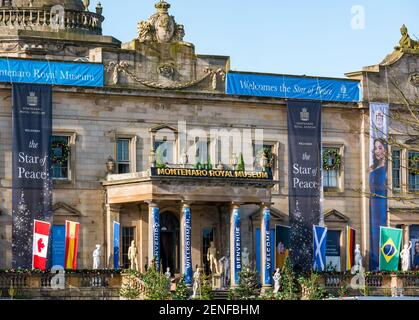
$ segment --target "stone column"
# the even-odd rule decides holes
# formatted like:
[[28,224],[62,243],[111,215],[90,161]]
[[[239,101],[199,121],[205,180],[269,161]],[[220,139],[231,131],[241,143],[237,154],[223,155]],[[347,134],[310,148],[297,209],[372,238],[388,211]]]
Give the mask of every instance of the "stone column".
[[191,214],[190,203],[183,202],[181,213],[181,228],[180,232],[181,242],[181,273],[184,275],[186,284],[188,286],[192,286],[193,282],[192,252],[192,248],[191,243],[192,239],[191,218]]
[[242,269],[241,248],[241,235],[240,212],[240,205],[236,203],[233,203],[230,215],[230,271],[231,287],[237,287],[239,279],[239,273]]
[[107,269],[113,269],[114,267],[113,262],[114,264],[114,256],[113,239],[114,241],[113,221],[120,222],[120,205],[114,205],[106,204],[106,258],[105,265]]
[[261,229],[260,238],[261,236],[260,242],[261,246],[260,250],[261,264],[261,280],[262,286],[264,290],[268,288],[272,287],[272,256],[274,252],[273,248],[271,246],[270,218],[271,214],[269,204],[262,204],[262,212],[260,222],[260,231]]
[[148,203],[149,208],[148,215],[148,252],[149,266],[151,266],[154,259],[157,271],[160,271],[160,214],[158,204],[151,202]]

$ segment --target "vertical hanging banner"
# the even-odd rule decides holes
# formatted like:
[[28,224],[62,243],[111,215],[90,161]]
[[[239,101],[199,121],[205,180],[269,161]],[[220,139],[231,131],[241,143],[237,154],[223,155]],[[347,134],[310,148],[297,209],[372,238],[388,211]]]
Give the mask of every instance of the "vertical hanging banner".
[[261,233],[263,238],[262,242],[264,253],[265,265],[263,281],[263,285],[272,285],[272,274],[271,276],[272,268],[272,253],[271,238],[270,221],[270,217],[271,213],[269,208],[264,208],[263,213],[262,231]]
[[234,281],[234,285],[239,283],[239,274],[242,270],[241,241],[241,231],[240,212],[240,208],[234,208],[233,211],[233,219],[232,223],[233,233],[233,244],[232,242],[233,249],[232,247],[233,258],[234,278],[231,280]]
[[160,219],[160,215],[159,208],[157,207],[153,207],[152,210],[152,232],[153,236],[152,241],[153,245],[152,247],[153,253],[152,251],[152,256],[155,262],[156,270],[160,272]]
[[380,241],[380,227],[387,226],[387,159],[388,155],[387,151],[388,147],[387,141],[388,137],[388,121],[389,105],[380,103],[370,103],[370,161],[369,176],[370,198],[370,256],[369,267],[371,271],[377,271],[379,267]]
[[114,265],[114,269],[119,269],[119,265],[120,247],[120,223],[119,223],[115,221],[113,223],[113,233],[114,237],[113,242],[113,249]]
[[34,220],[38,220],[50,222],[52,214],[52,188],[50,155],[52,130],[52,90],[50,86],[27,84],[13,84],[13,104],[12,111],[13,116],[12,183],[13,194],[12,201],[12,268],[32,268],[32,257]]
[[183,207],[184,213],[184,267],[184,273],[185,281],[187,285],[192,285],[193,281],[192,259],[191,244],[191,211],[189,207]]
[[325,271],[326,263],[326,254],[327,232],[327,228],[320,226],[313,226],[314,246],[314,257],[313,270],[316,271],[321,271],[321,272]]
[[50,223],[37,220],[34,220],[33,244],[33,257],[32,268],[35,269],[46,270],[47,259],[49,238],[50,232]]
[[77,268],[78,241],[79,237],[79,223],[70,221],[66,221],[66,238],[65,261],[65,269],[72,270],[76,270]]
[[403,230],[401,229],[383,227],[380,227],[380,246],[379,269],[381,271],[398,271],[399,262],[400,256],[400,250],[402,239]]
[[319,224],[320,216],[320,197],[321,179],[320,175],[321,155],[321,129],[322,111],[320,103],[312,102],[308,102],[288,101],[288,142],[289,168],[288,172],[289,178],[289,206],[290,224],[291,228],[290,233],[290,256],[291,262],[297,270],[306,271],[311,271],[313,264],[313,225]]
[[354,261],[355,243],[355,237],[356,233],[355,229],[352,228],[348,226],[346,228],[347,241],[346,242],[346,271],[350,271],[354,265]]

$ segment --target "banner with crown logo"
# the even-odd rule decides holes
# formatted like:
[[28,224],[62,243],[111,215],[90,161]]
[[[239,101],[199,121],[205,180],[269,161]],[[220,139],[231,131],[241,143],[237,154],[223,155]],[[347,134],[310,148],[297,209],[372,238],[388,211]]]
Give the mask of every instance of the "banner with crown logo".
[[322,120],[321,104],[317,102],[306,102],[288,101],[288,144],[289,168],[288,172],[289,180],[289,203],[290,223],[291,227],[290,232],[290,256],[293,266],[303,271],[311,271],[313,264],[313,225],[318,225],[320,218],[321,156],[321,118]]
[[52,88],[49,86],[29,84],[13,84],[13,115],[12,184],[13,191],[12,200],[12,268],[32,268],[32,259],[34,220],[49,222],[52,214],[52,188],[50,155],[52,128]]

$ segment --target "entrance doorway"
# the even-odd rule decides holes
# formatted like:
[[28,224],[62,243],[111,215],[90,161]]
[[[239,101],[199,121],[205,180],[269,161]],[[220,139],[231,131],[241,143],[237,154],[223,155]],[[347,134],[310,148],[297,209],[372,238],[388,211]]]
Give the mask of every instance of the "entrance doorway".
[[180,273],[180,224],[178,219],[175,214],[168,212],[160,214],[161,235],[160,239],[161,255],[161,265],[163,273],[166,272],[166,268],[170,268],[172,276],[176,273]]

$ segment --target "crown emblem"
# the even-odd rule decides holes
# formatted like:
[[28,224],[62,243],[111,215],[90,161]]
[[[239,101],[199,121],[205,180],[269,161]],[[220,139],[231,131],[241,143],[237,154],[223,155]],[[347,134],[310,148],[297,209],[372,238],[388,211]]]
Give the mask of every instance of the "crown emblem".
[[301,121],[307,122],[308,121],[309,121],[310,114],[309,113],[306,108],[303,108],[301,112],[300,113],[300,117]]
[[171,6],[171,5],[163,0],[159,1],[159,2],[155,4],[155,7],[158,11],[163,12],[168,12],[168,11]]
[[27,98],[27,104],[30,106],[37,106],[38,104],[38,97],[37,97],[35,92],[30,92],[28,97]]

